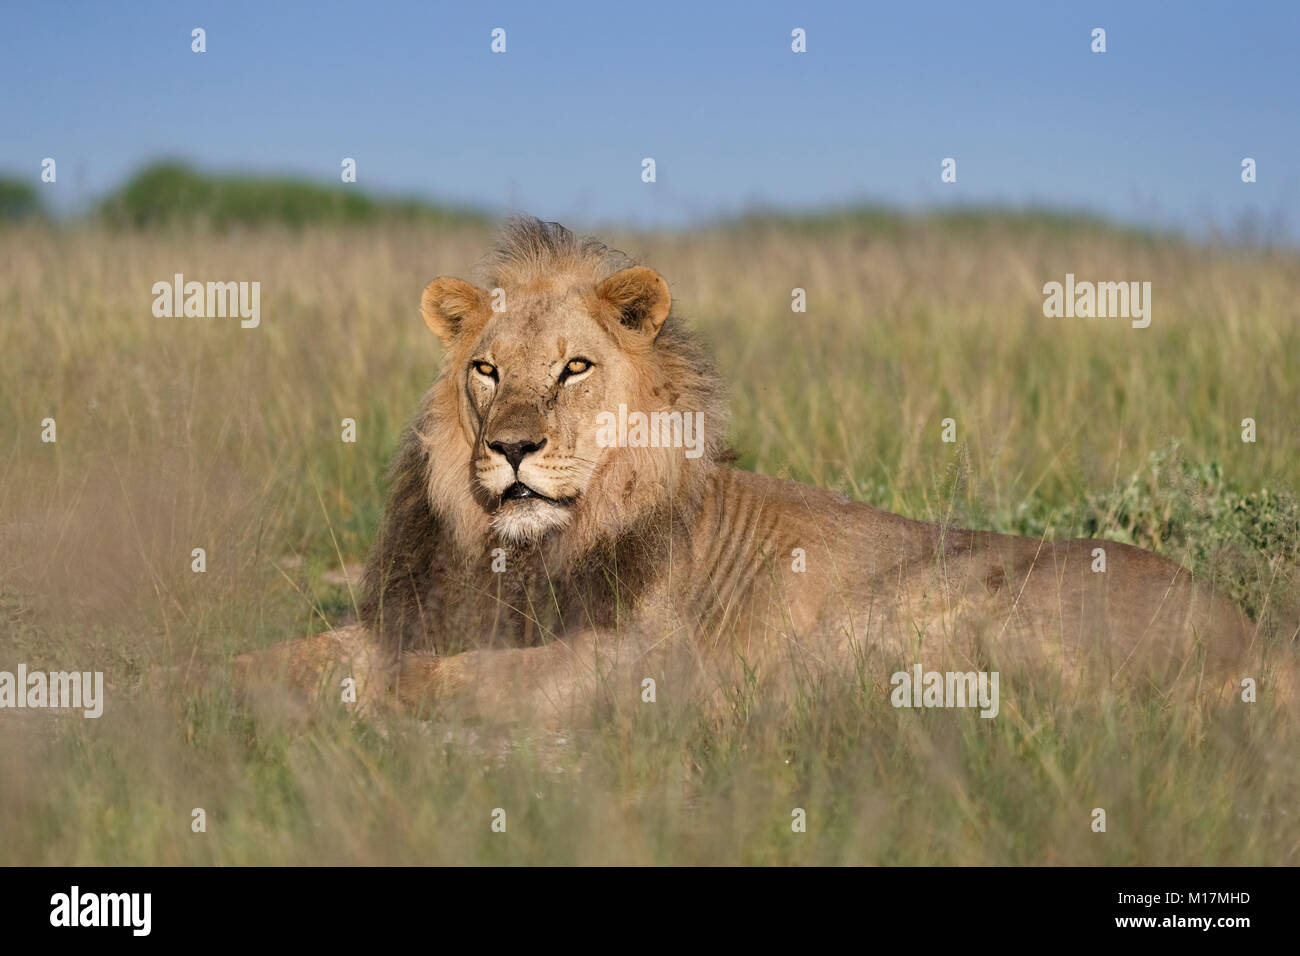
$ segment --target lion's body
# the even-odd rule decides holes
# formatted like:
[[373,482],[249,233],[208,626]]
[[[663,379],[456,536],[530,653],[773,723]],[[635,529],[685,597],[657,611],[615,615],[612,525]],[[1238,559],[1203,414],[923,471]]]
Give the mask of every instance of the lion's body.
[[[1163,557],[1108,541],[1045,541],[954,529],[907,519],[811,487],[736,470],[727,463],[723,387],[707,359],[668,311],[667,285],[656,275],[550,224],[516,223],[488,270],[488,290],[441,278],[424,292],[424,317],[448,349],[444,370],[405,437],[390,477],[390,501],[367,571],[361,628],[346,632],[351,648],[366,647],[379,676],[409,702],[469,693],[483,709],[511,717],[577,706],[599,687],[621,686],[631,696],[647,670],[735,666],[762,679],[800,667],[867,665],[880,683],[894,670],[958,660],[970,668],[1026,664],[1068,673],[1088,657],[1112,676],[1134,675],[1162,689],[1189,673],[1214,683],[1233,677],[1252,636],[1242,613]],[[707,434],[695,459],[678,447],[607,447],[594,439],[597,416],[620,407],[700,415]],[[489,305],[498,291],[505,310]]]

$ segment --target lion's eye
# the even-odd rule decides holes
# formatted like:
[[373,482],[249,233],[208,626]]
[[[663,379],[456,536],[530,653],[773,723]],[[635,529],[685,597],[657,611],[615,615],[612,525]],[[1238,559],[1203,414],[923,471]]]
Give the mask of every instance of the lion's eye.
[[496,367],[486,362],[477,362],[473,364],[475,369],[482,376],[495,379],[497,371]]
[[588,360],[581,358],[576,358],[567,363],[561,376],[561,380],[584,373],[592,367],[592,363]]

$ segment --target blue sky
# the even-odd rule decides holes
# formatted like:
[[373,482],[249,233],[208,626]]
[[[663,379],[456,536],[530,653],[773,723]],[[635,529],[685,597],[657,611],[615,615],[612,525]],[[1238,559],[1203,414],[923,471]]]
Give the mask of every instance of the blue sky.
[[[299,173],[337,183],[341,157],[357,158],[359,185],[376,191],[420,194],[583,223],[678,224],[763,204],[798,208],[867,200],[920,208],[948,203],[1043,203],[1198,231],[1255,217],[1295,239],[1300,226],[1300,2],[928,2],[656,3],[14,3],[5,10],[0,48],[0,172],[38,179],[41,157],[56,157],[60,181],[42,188],[55,208],[75,209],[160,156],[186,158],[205,168]],[[1239,164],[1246,155],[1258,160],[1258,183],[1242,184]],[[939,163],[957,159],[958,183],[940,184]],[[190,30],[207,29],[207,53],[190,52]],[[808,53],[790,52],[792,28],[807,30]],[[1107,29],[1107,53],[1089,51],[1093,27]],[[658,182],[641,183],[641,158],[656,159]],[[507,30],[507,53],[489,51],[492,28]]]

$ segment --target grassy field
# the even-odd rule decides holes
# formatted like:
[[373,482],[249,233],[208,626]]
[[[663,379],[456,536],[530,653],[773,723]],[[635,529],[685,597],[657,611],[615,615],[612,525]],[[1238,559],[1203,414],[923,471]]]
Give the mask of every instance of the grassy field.
[[[1202,714],[1180,705],[1101,694],[1067,708],[1046,689],[1005,693],[1000,718],[982,721],[969,711],[905,711],[845,680],[780,707],[739,688],[734,709],[720,718],[679,705],[559,735],[506,734],[404,718],[364,721],[323,714],[311,723],[233,701],[224,662],[232,655],[348,619],[356,571],[379,521],[384,467],[440,356],[418,313],[419,290],[436,274],[464,275],[491,240],[487,226],[246,226],[219,233],[26,224],[0,230],[0,670],[104,670],[110,691],[102,719],[0,710],[0,864],[510,863],[1071,864],[1300,864],[1300,719],[1263,702]],[[1216,577],[1259,621],[1260,640],[1293,655],[1300,596],[1300,256],[1202,247],[1085,222],[983,213],[945,222],[865,214],[802,220],[761,219],[682,235],[606,236],[668,277],[680,312],[707,337],[730,383],[740,466],[814,483],[913,517],[1037,535],[1110,537],[1151,547]],[[1046,319],[1041,286],[1065,277],[1152,281],[1152,325],[1139,331],[1122,319]],[[261,327],[242,330],[237,319],[154,318],[150,286],[179,272],[188,279],[261,281]],[[140,679],[162,665],[211,665],[211,677],[145,692]],[[790,311],[792,288],[807,289],[808,313]],[[1090,831],[1092,808],[1107,809],[1108,833]],[[940,420],[956,419],[958,442],[940,442]],[[342,418],[357,420],[357,443],[339,441]],[[192,548],[206,548],[207,573],[191,573]],[[807,833],[790,832],[793,808],[807,810]],[[1244,417],[1258,422],[1258,442],[1240,440]],[[57,420],[57,443],[40,441],[45,417]],[[491,832],[493,809],[507,811],[507,833]],[[191,832],[192,809],[206,810],[207,832]]]

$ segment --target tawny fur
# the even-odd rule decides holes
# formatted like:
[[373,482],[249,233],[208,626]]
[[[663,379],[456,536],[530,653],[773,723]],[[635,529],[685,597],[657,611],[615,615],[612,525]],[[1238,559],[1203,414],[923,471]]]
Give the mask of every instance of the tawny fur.
[[[595,700],[633,700],[647,675],[707,697],[736,675],[750,676],[779,693],[783,678],[858,667],[867,686],[883,688],[890,673],[921,663],[928,669],[998,669],[1055,676],[1067,687],[1086,665],[1108,682],[1132,682],[1167,693],[1179,686],[1215,693],[1245,677],[1255,631],[1243,614],[1178,566],[1149,552],[1107,541],[1045,541],[942,527],[900,517],[819,489],[736,470],[728,465],[725,390],[708,357],[669,309],[668,285],[656,273],[558,226],[529,219],[511,223],[476,286],[458,279],[437,279],[424,291],[422,313],[447,350],[443,369],[406,432],[390,473],[390,498],[366,571],[361,625],[275,649],[265,661],[286,660],[301,685],[328,666],[365,670],[365,694],[417,706],[463,704],[488,717],[561,723],[582,718]],[[600,447],[594,440],[597,413],[631,410],[702,413],[706,436],[702,457],[688,460],[681,448]],[[553,500],[511,501],[499,497],[516,479]],[[596,365],[570,385],[559,377],[578,354]],[[497,449],[539,445],[515,469]],[[1093,571],[1094,548],[1105,549],[1106,571]]]

